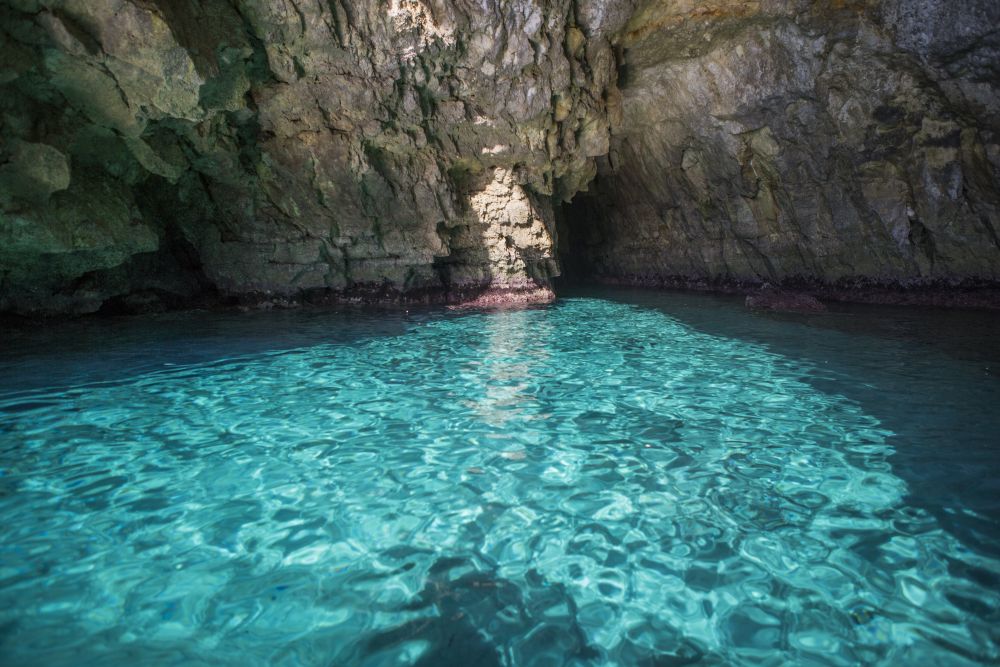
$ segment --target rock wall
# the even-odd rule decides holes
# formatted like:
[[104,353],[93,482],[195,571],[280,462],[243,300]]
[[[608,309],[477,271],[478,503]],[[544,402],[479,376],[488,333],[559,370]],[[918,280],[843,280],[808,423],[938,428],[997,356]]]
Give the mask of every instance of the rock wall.
[[208,293],[224,298],[462,299],[487,291],[528,289],[546,295],[549,278],[558,272],[553,247],[552,203],[576,192],[596,174],[595,157],[608,152],[607,100],[614,97],[615,62],[610,38],[627,19],[597,3],[568,0],[363,0],[2,0],[2,147],[0,174],[0,311],[47,313],[154,307]]
[[560,258],[579,273],[617,280],[858,281],[1000,280],[1000,36],[1000,6],[993,0],[702,0],[0,0],[0,312],[47,314],[162,308],[206,300],[463,300],[519,294],[546,299]]
[[1000,273],[1000,4],[992,0],[891,0],[884,2],[677,1],[644,4],[631,18],[617,42],[626,65],[620,81],[623,115],[613,119],[611,149],[588,196],[579,197],[565,214],[565,256],[574,260],[576,269],[613,281],[654,284],[806,283],[815,286],[928,285],[997,281]]

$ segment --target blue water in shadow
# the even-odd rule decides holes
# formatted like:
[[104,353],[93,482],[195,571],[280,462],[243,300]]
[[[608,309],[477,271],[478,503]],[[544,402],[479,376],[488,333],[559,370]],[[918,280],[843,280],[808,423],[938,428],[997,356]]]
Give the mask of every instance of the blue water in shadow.
[[[188,314],[68,325],[56,331],[5,332],[0,373],[0,663],[13,665],[374,665],[991,664],[1000,659],[1000,518],[997,495],[1000,387],[995,366],[996,316],[857,308],[820,317],[758,316],[723,298],[602,291],[563,299],[548,307],[501,312],[395,311],[372,313],[305,311],[240,315]],[[936,332],[942,321],[955,323],[958,340]]]

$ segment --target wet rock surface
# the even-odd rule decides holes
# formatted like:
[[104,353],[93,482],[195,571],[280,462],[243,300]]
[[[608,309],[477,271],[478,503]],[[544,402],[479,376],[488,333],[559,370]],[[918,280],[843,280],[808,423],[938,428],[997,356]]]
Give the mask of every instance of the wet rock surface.
[[1000,280],[1000,71],[1000,7],[990,0],[884,2],[519,0],[506,3],[423,0],[307,2],[303,0],[0,0],[0,312],[34,315],[140,311],[200,302],[397,301],[502,301],[551,298],[550,281],[562,271],[621,281],[703,280],[777,284],[795,277],[833,286],[861,278],[890,285]]

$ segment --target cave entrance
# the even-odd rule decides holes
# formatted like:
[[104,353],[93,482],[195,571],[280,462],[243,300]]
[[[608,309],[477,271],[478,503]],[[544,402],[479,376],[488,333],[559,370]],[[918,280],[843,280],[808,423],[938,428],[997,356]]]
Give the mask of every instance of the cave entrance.
[[556,251],[561,271],[560,276],[554,280],[554,288],[557,292],[594,284],[601,274],[601,258],[609,234],[602,223],[606,218],[602,207],[598,179],[590,183],[590,190],[577,193],[570,201],[557,203],[554,208],[556,227]]

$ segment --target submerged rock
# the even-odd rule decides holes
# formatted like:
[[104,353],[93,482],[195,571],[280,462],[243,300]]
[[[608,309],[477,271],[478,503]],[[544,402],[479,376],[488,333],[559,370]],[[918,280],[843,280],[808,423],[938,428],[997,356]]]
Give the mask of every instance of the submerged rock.
[[792,275],[826,283],[858,279],[912,285],[923,281],[1000,280],[1000,101],[998,83],[1000,5],[990,0],[840,3],[624,0],[514,0],[501,6],[419,0],[307,3],[300,0],[209,0],[196,4],[138,0],[6,0],[0,10],[0,312],[43,314],[91,312],[139,293],[173,307],[195,298],[239,301],[438,301],[548,298],[562,260],[572,272],[628,282],[674,279],[778,284]]
[[816,298],[808,294],[773,290],[766,290],[747,296],[745,303],[746,307],[755,310],[762,310],[784,312],[815,313],[826,312],[827,308]]

